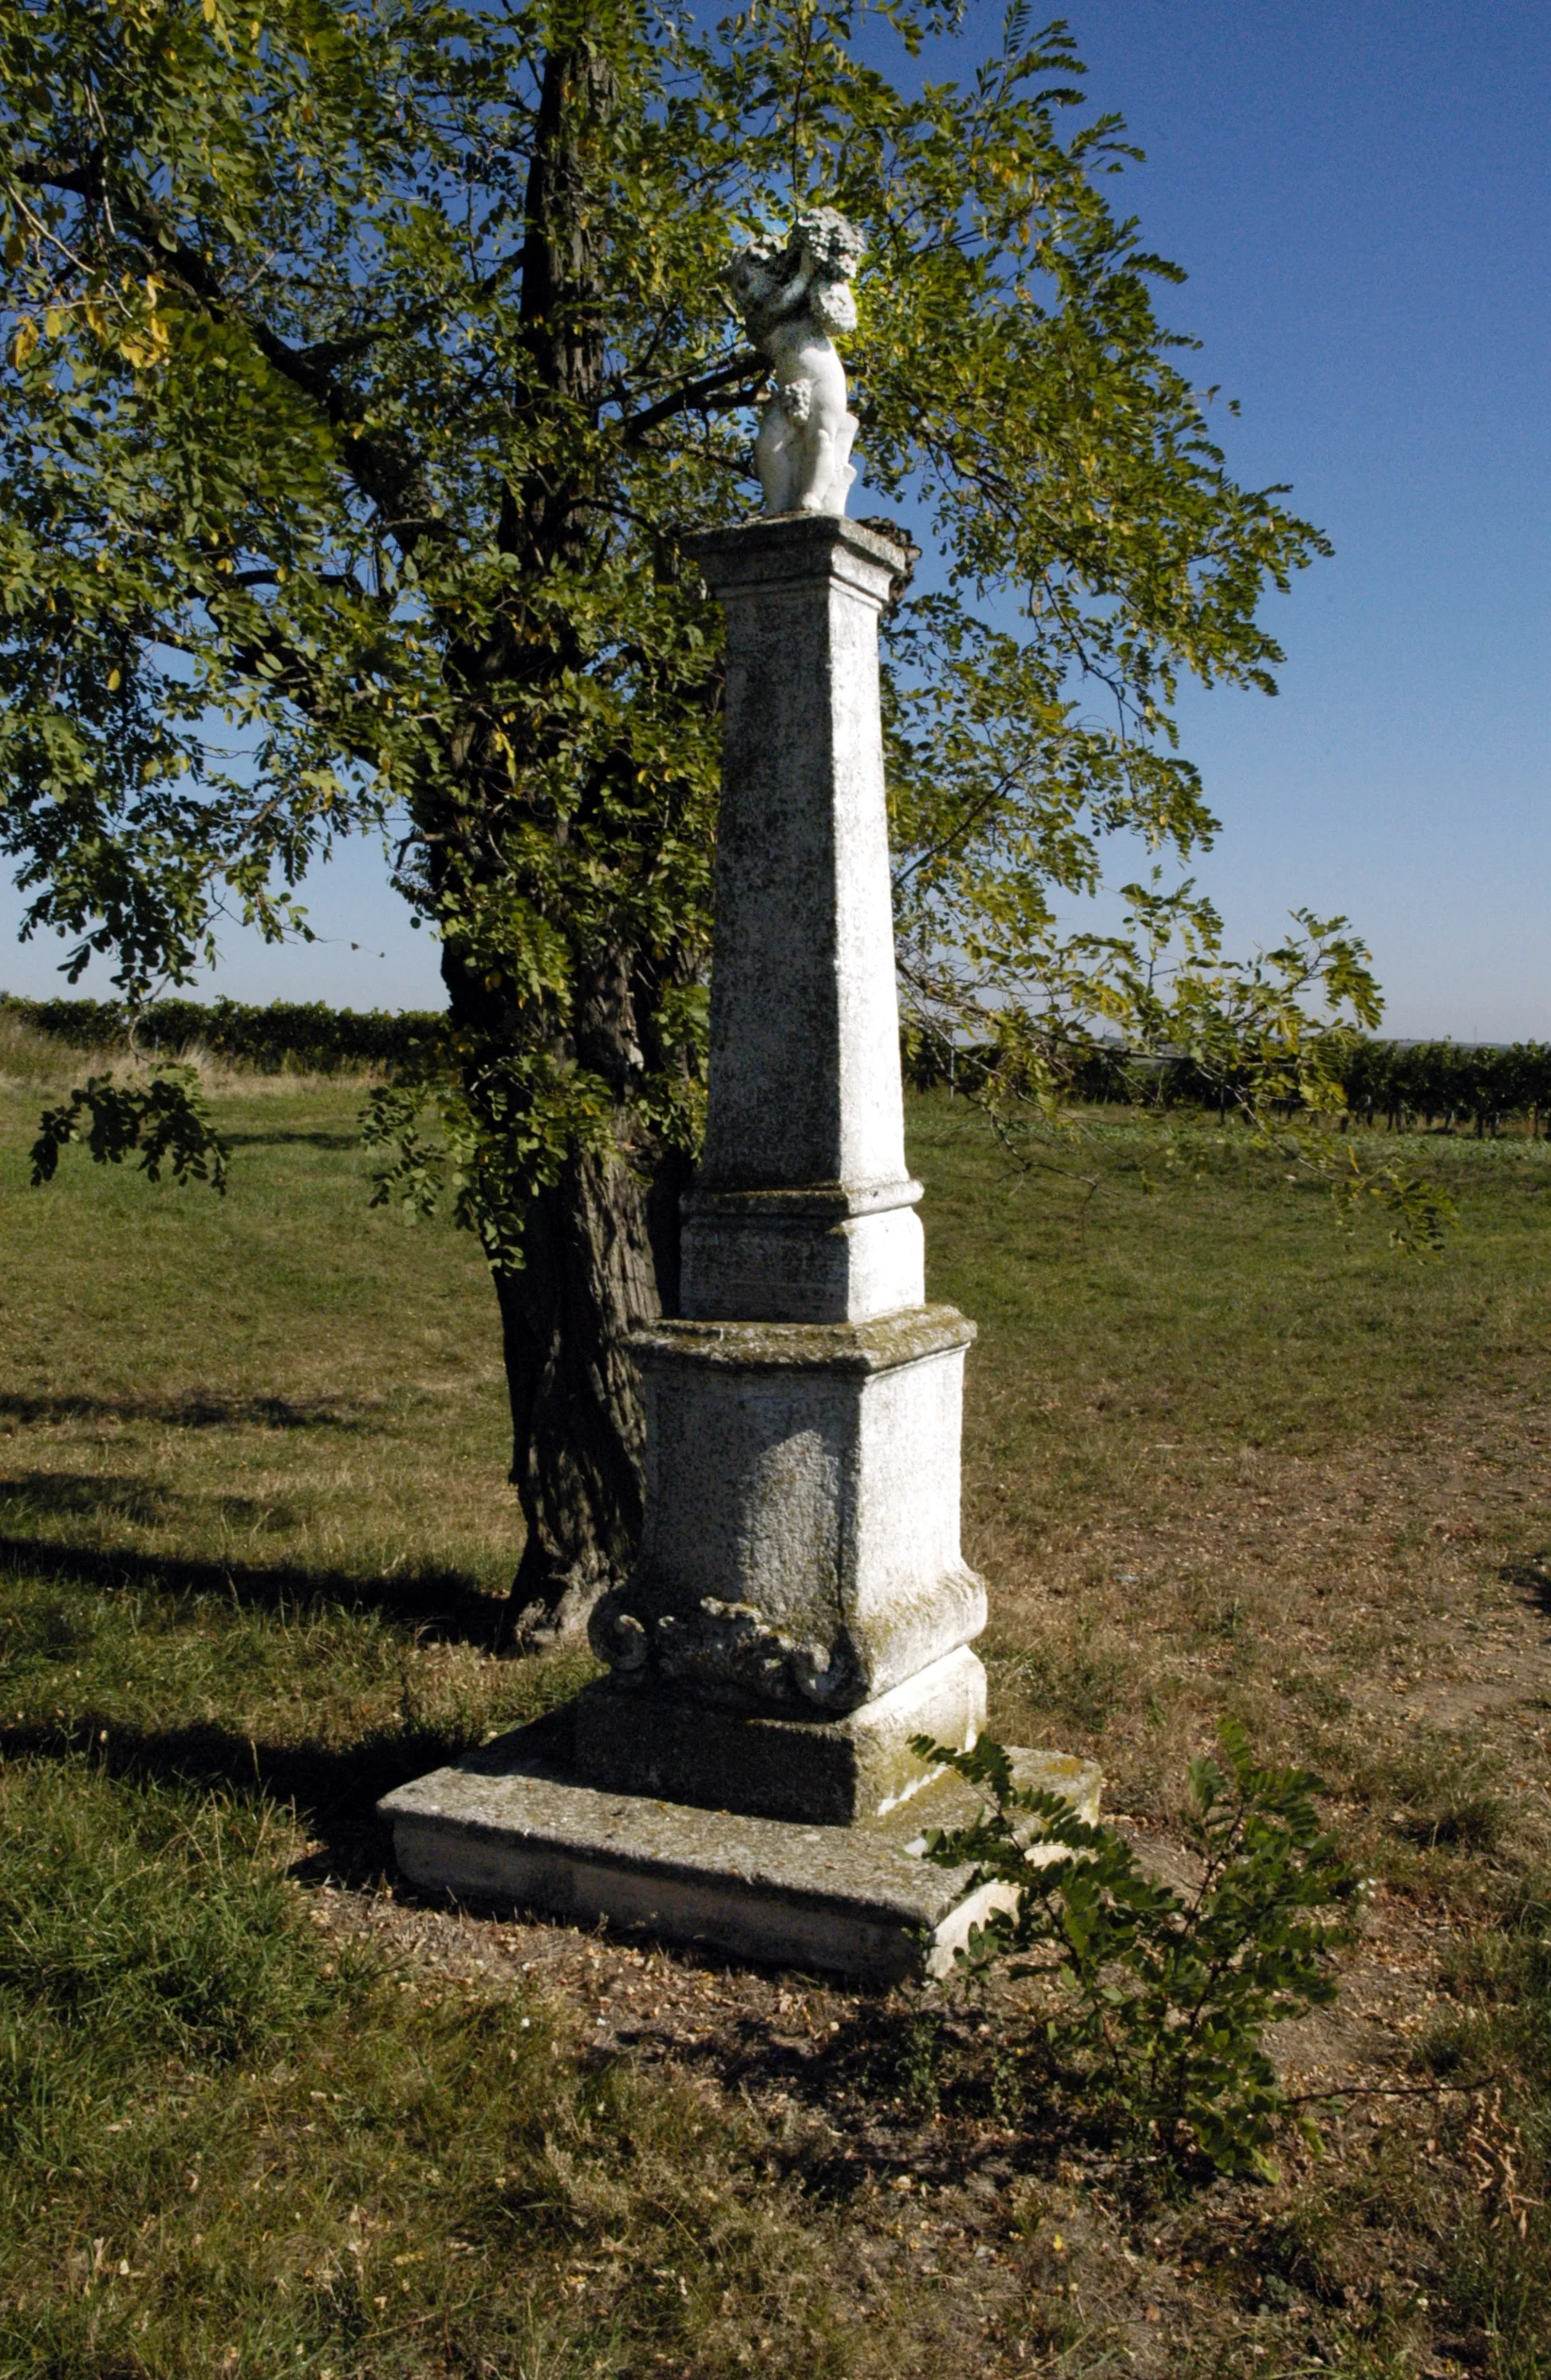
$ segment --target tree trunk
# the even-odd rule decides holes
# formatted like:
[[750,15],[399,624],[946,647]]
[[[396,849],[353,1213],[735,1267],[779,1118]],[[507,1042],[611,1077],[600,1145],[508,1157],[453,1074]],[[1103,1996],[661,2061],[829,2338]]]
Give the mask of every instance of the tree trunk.
[[638,1546],[644,1500],[645,1419],[626,1336],[636,1323],[677,1311],[681,1196],[690,1179],[690,1161],[676,1149],[648,1151],[632,1125],[627,1096],[641,1063],[628,968],[619,957],[591,970],[570,1040],[576,1059],[612,1086],[617,1100],[615,1143],[604,1152],[576,1151],[527,1208],[518,1266],[494,1268],[513,1424],[513,1468],[527,1533],[503,1635],[528,1645],[581,1630],[600,1595],[624,1583]]
[[624,1339],[631,1325],[661,1312],[643,1183],[623,1155],[583,1153],[568,1160],[558,1182],[533,1203],[524,1234],[522,1267],[494,1270],[513,1423],[513,1469],[527,1527],[527,1542],[511,1593],[506,1634],[528,1645],[581,1629],[597,1597],[626,1575],[639,1537],[644,1480],[644,1429],[637,1385]]
[[[636,1017],[652,1004],[633,948],[602,941],[574,952],[574,997],[549,1015],[523,1009],[510,986],[454,931],[443,941],[442,967],[452,1014],[472,1052],[467,1080],[478,1112],[481,1082],[504,1048],[542,1045],[607,1084],[615,1106],[611,1146],[571,1151],[555,1181],[527,1202],[517,1261],[493,1266],[513,1422],[513,1471],[527,1533],[503,1632],[520,1644],[550,1640],[582,1628],[597,1597],[626,1576],[639,1541],[644,1489],[644,1427],[639,1390],[625,1341],[633,1324],[672,1309],[677,1294],[678,1193],[687,1168],[647,1144],[633,1111],[645,1067]],[[526,200],[521,302],[532,409],[596,421],[604,384],[603,305],[588,194],[588,145],[615,103],[612,69],[589,45],[584,23],[576,40],[546,56]],[[499,544],[519,565],[514,613],[483,646],[458,650],[451,666],[477,698],[488,679],[525,678],[537,689],[582,660],[561,635],[527,636],[521,591],[556,572],[585,571],[598,524],[583,447],[570,466],[563,443],[502,493]],[[484,734],[461,758],[467,809],[451,811],[433,847],[459,894],[503,879],[498,835],[485,831],[511,800],[506,759]]]

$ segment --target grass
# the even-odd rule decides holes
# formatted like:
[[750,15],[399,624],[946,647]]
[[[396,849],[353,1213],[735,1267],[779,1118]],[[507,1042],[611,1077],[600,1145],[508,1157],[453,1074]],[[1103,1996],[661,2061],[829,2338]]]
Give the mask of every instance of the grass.
[[1185,1762],[1232,1709],[1264,1755],[1320,1767],[1336,1823],[1381,1888],[1339,2009],[1279,2045],[1307,2090],[1346,2089],[1320,2162],[1292,2145],[1281,2186],[1149,2200],[1072,2143],[1043,2140],[1000,2034],[1004,2015],[860,1996],[543,1925],[442,1912],[396,1896],[370,1805],[385,1787],[572,1691],[583,1660],[497,1661],[488,1647],[519,1546],[493,1299],[471,1243],[368,1211],[356,1082],[210,1075],[236,1162],[225,1202],[66,1160],[51,1191],[27,1187],[26,1149],[41,1097],[81,1060],[18,1042],[0,1052],[0,2374],[576,2380],[590,2374],[1551,2374],[1551,1990],[1545,1760],[1551,1524],[1544,1349],[1551,1318],[1551,1150],[1527,1143],[1430,1142],[1465,1220],[1442,1267],[1414,1268],[1228,1137],[1202,1131],[1155,1191],[1143,1132],[1101,1116],[1072,1179],[1011,1177],[961,1102],[913,1103],[913,1161],[925,1179],[932,1288],[977,1318],[965,1429],[966,1546],[993,1590],[988,1653],[1000,1733],[1097,1754],[1113,1811],[1167,1864]]
[[661,2357],[681,2364],[730,2346],[721,2301],[731,2295],[818,2373],[836,2368],[824,2299],[794,2267],[794,2244],[812,2241],[725,2125],[709,2125],[684,2088],[645,2086],[622,2065],[589,2070],[569,2027],[529,1995],[476,1997],[394,1978],[370,1955],[326,1959],[282,1869],[287,1832],[261,1803],[114,1779],[79,1760],[6,1769],[3,1810],[7,2189],[8,2369],[35,2374],[612,2370]]

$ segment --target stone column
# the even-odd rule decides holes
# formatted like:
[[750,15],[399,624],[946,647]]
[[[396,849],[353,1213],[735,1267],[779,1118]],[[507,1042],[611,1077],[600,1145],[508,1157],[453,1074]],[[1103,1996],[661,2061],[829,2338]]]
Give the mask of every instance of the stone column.
[[845,519],[809,515],[700,538],[692,549],[725,609],[727,630],[724,783],[718,842],[707,1139],[684,1243],[684,1309],[697,1318],[859,1323],[923,1303],[923,1235],[914,1209],[921,1191],[906,1173],[877,648],[878,618],[907,558],[879,535]]
[[844,1824],[889,1810],[927,1779],[909,1738],[969,1742],[984,1714],[985,1672],[968,1646],[985,1623],[985,1593],[959,1553],[962,1366],[974,1328],[951,1308],[925,1305],[918,1186],[905,1171],[877,650],[878,619],[907,559],[886,537],[844,517],[806,514],[702,536],[690,548],[727,613],[725,778],[718,845],[707,1146],[685,1218],[682,1318],[635,1333],[648,1405],[648,1474],[645,1537],[636,1573],[594,1616],[593,1641],[612,1674],[576,1706],[576,1773],[592,1785],[777,1818]]
[[[878,1983],[950,1969],[955,1949],[1010,1890],[922,1860],[924,1829],[971,1822],[980,1797],[951,1777],[934,1783],[909,1742],[969,1742],[984,1715],[985,1675],[970,1646],[984,1622],[984,1595],[959,1549],[960,1404],[968,1322],[923,1300],[922,1239],[904,1160],[877,664],[877,620],[906,558],[889,540],[832,512],[776,516],[698,540],[694,550],[728,617],[726,763],[717,878],[709,1130],[686,1220],[683,1315],[634,1334],[648,1405],[648,1477],[644,1544],[633,1578],[596,1612],[592,1636],[611,1672],[568,1706],[385,1797],[400,1866],[419,1886],[653,1931],[744,1956],[835,1969]],[[1093,1821],[1102,1782],[1092,1766],[1054,1754],[1012,1753],[1019,1781],[1062,1794]]]

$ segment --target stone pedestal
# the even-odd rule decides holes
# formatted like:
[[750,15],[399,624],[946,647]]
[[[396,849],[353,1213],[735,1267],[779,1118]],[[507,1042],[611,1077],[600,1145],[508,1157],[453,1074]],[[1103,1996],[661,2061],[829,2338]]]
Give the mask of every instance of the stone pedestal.
[[878,667],[877,623],[905,561],[884,537],[845,519],[810,515],[702,537],[692,549],[727,612],[725,780],[718,843],[707,1140],[685,1221],[681,1318],[634,1334],[648,1414],[647,1523],[636,1572],[594,1616],[593,1643],[612,1671],[576,1737],[580,1773],[591,1782],[797,1820],[849,1823],[887,1811],[927,1774],[908,1747],[913,1733],[969,1743],[984,1715],[984,1671],[967,1647],[985,1624],[985,1593],[959,1552],[962,1366],[974,1328],[951,1308],[926,1305],[918,1187],[905,1167]]
[[[958,1744],[972,1742],[984,1712],[984,1670],[966,1646],[985,1624],[985,1593],[959,1549],[959,1445],[963,1359],[972,1329],[951,1308],[917,1306],[867,1324],[668,1323],[636,1334],[648,1410],[648,1517],[640,1561],[627,1589],[596,1615],[593,1640],[612,1660],[612,1689],[577,1739],[582,1772],[598,1783],[706,1799],[704,1754],[677,1774],[670,1744],[704,1742],[709,1720],[724,1753],[718,1800],[754,1814],[847,1822],[885,1810],[926,1773],[907,1747],[918,1731]],[[851,1779],[847,1797],[836,1800],[842,1769]],[[771,1765],[778,1739],[790,1752]]]
[[[646,1397],[648,1456],[644,1539],[635,1573],[594,1612],[591,1639],[609,1673],[572,1706],[561,1769],[453,1770],[389,1798],[400,1859],[419,1880],[515,1893],[573,1915],[649,1914],[658,1929],[805,1962],[901,1973],[902,1946],[955,1939],[963,1889],[915,1875],[910,1809],[946,1790],[910,1747],[915,1735],[967,1746],[985,1717],[985,1672],[970,1647],[985,1622],[985,1593],[959,1550],[962,1372],[974,1325],[925,1299],[919,1189],[905,1168],[878,668],[877,625],[907,559],[886,537],[842,517],[803,514],[699,538],[691,547],[728,620],[724,786],[718,842],[707,1137],[685,1222],[681,1318],[638,1329],[631,1339]],[[832,1881],[819,1923],[794,1881],[826,1862]],[[1082,1771],[1082,1798],[1097,1808],[1097,1775]]]

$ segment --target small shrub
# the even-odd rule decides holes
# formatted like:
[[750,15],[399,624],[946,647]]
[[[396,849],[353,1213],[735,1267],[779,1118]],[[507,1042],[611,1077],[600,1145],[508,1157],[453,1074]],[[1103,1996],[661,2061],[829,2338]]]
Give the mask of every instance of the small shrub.
[[[1258,1767],[1236,1721],[1219,1727],[1222,1759],[1192,1762],[1190,1838],[1202,1867],[1195,1888],[1185,1894],[1145,1876],[1131,1847],[1110,1828],[1085,1824],[1060,1796],[1018,1788],[1006,1749],[988,1739],[959,1754],[918,1739],[916,1749],[988,1791],[993,1799],[973,1826],[928,1834],[927,1856],[943,1865],[973,1864],[976,1880],[1015,1887],[1016,1905],[993,1913],[956,1956],[959,1979],[974,1985],[1002,1965],[1010,1975],[1047,1979],[1060,1994],[1038,2041],[1055,2085],[1124,2138],[1176,2160],[1194,2151],[1221,2172],[1272,2172],[1268,2149],[1289,2104],[1260,2039],[1266,2027],[1335,1998],[1332,1952],[1351,1937],[1347,1925],[1328,1913],[1355,1900],[1360,1880],[1319,1824],[1313,1799],[1319,1781],[1304,1770]],[[1058,1856],[1032,1866],[1036,1846]]]

